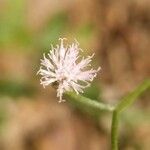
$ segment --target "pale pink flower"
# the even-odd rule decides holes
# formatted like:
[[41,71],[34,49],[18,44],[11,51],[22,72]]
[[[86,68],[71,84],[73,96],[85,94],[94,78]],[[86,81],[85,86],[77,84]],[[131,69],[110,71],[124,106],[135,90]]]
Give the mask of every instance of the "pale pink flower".
[[42,77],[41,76],[40,84],[42,84],[44,88],[50,84],[56,84],[58,85],[57,90],[57,97],[59,97],[59,102],[63,102],[62,97],[64,92],[69,91],[75,91],[78,95],[80,92],[83,93],[83,89],[90,86],[90,82],[96,77],[97,73],[100,69],[100,66],[99,68],[95,70],[92,68],[90,63],[92,58],[94,54],[85,58],[80,56],[79,53],[80,50],[79,45],[76,41],[70,45],[66,46],[64,46],[64,39],[60,38],[60,45],[57,45],[55,49],[52,45],[52,47],[49,53],[47,58],[44,53],[43,58],[42,60],[41,58],[41,66],[38,72]]

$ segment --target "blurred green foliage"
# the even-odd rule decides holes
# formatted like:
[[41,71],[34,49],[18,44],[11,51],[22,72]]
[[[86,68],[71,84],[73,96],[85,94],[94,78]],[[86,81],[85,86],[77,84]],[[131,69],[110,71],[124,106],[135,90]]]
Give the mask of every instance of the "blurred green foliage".
[[[31,50],[31,52],[33,48],[35,48],[40,51],[48,51],[50,48],[50,43],[56,44],[58,38],[66,36],[64,35],[69,33],[67,32],[69,31],[74,33],[71,33],[74,37],[82,43],[86,43],[86,45],[87,45],[89,38],[94,32],[94,26],[90,23],[83,23],[79,26],[72,26],[70,22],[68,12],[64,11],[61,11],[57,13],[51,18],[49,18],[49,20],[40,31],[33,33],[31,33],[26,25],[26,19],[25,12],[26,14],[25,7],[25,0],[7,0],[7,8],[0,16],[0,43],[1,47],[6,47],[9,45],[17,45],[23,47],[31,47],[26,49],[27,50]],[[11,49],[9,50],[13,50],[15,49]]]
[[0,20],[0,45],[3,46],[4,46],[18,42],[16,43],[18,44],[25,45],[29,43],[30,39],[30,37],[25,26],[24,9],[23,4],[24,6],[24,0],[16,0],[10,1],[12,0],[7,0],[7,8],[0,17],[1,17]]
[[31,96],[33,95],[35,91],[35,87],[32,85],[31,85],[27,82],[23,82],[16,80],[17,81],[13,80],[0,80],[0,95],[13,96],[11,97],[26,96]]
[[76,33],[77,31],[76,35],[77,33],[77,37],[81,38],[79,39],[84,39],[88,40],[88,38],[90,38],[94,32],[95,31],[94,28],[93,24],[88,22],[86,23],[85,23],[82,24],[78,27]]
[[69,22],[67,14],[65,12],[61,12],[57,14],[52,17],[45,26],[43,30],[38,34],[37,41],[35,41],[41,45],[39,46],[43,49],[41,50],[49,48],[51,43],[56,44],[56,43],[59,38],[65,36],[63,35],[69,25]]

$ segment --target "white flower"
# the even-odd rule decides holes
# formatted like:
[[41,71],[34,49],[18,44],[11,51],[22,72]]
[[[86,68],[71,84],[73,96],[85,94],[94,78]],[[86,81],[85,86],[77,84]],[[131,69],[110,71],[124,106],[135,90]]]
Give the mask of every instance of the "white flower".
[[91,66],[90,64],[91,60],[94,55],[90,56],[86,58],[79,56],[79,51],[81,50],[79,47],[79,43],[75,42],[68,46],[64,46],[64,39],[60,38],[60,45],[57,45],[55,49],[52,45],[52,48],[48,54],[48,55],[47,59],[44,53],[43,58],[42,60],[41,58],[41,66],[38,72],[41,76],[42,76],[40,81],[43,86],[44,87],[49,85],[50,84],[56,84],[58,85],[57,90],[57,97],[59,97],[59,102],[63,102],[62,97],[64,92],[68,91],[72,91],[74,90],[77,94],[82,93],[83,93],[83,89],[90,86],[90,82],[96,77],[97,73],[100,69],[100,66],[98,69],[94,70],[94,69],[89,66]]

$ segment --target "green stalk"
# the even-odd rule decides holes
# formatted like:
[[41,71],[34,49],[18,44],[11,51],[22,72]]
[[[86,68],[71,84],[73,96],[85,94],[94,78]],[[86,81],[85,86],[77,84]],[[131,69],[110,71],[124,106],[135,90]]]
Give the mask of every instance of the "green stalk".
[[77,103],[84,104],[85,107],[88,106],[96,110],[103,111],[107,111],[112,112],[114,110],[113,106],[111,106],[107,104],[106,104],[93,100],[90,99],[80,95],[78,95],[72,92],[67,92],[69,93],[65,93],[65,98],[66,96],[67,100],[74,101]]
[[118,105],[117,105],[116,109],[118,112],[122,112],[123,111],[132,105],[138,98],[141,94],[150,88],[150,80],[146,80],[138,86],[133,92],[129,93],[126,97],[122,98],[122,99]]
[[133,104],[142,93],[150,88],[150,80],[145,80],[142,84],[138,86],[135,90],[122,99],[119,104],[115,107],[93,100],[90,99],[82,96],[81,95],[77,95],[74,93],[70,92],[66,92],[64,96],[65,96],[67,100],[73,101],[79,104],[81,104],[85,106],[86,107],[90,107],[94,109],[94,110],[103,111],[113,112],[112,118],[111,133],[111,146],[112,150],[118,150],[118,143],[119,127],[119,123],[121,112],[122,112]]
[[118,134],[119,130],[118,132],[119,122],[119,115],[117,111],[115,110],[114,109],[112,119],[111,134],[111,149],[114,150],[118,150]]
[[133,104],[133,101],[134,103],[136,99],[137,101],[137,99],[142,93],[150,88],[150,80],[145,80],[144,82],[137,87],[134,91],[129,94],[124,98],[121,101],[116,107],[113,112],[112,120],[111,135],[111,144],[112,150],[118,150],[118,139],[119,121],[121,112],[122,112]]

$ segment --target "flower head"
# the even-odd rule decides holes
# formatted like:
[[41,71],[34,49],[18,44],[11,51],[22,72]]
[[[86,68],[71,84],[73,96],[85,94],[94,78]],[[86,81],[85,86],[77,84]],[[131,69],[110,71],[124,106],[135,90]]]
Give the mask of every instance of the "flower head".
[[90,86],[90,82],[96,77],[97,73],[100,69],[100,66],[99,68],[95,70],[91,67],[90,63],[92,58],[94,54],[85,58],[80,56],[79,53],[80,50],[79,45],[76,41],[70,45],[66,46],[64,44],[64,39],[66,38],[60,38],[60,45],[57,45],[54,49],[53,45],[47,56],[43,55],[43,59],[41,59],[41,66],[38,72],[42,77],[41,78],[40,82],[43,86],[44,87],[48,86],[50,84],[57,84],[57,97],[59,97],[59,102],[63,101],[62,97],[64,92],[69,91],[75,91],[78,95],[80,92],[83,93],[83,89]]

